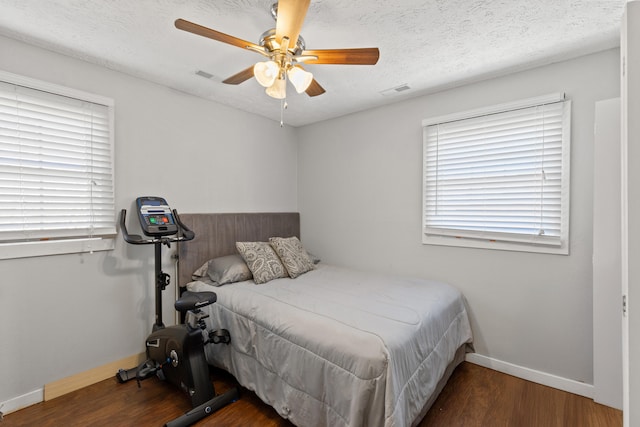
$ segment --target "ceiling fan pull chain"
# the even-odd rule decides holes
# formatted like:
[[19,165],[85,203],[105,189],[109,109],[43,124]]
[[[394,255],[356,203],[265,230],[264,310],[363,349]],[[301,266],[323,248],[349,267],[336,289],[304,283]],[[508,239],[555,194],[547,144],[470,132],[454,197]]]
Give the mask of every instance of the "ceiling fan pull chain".
[[282,98],[281,101],[281,112],[280,123],[280,127],[283,127],[284,125],[284,120],[283,122],[284,115],[284,111],[288,106],[287,101],[286,103],[286,98]]

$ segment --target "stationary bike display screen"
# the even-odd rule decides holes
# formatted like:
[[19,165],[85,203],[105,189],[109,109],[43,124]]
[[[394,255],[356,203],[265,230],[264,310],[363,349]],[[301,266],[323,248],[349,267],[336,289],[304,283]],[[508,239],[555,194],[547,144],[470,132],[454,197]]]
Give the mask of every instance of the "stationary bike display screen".
[[178,231],[178,227],[173,216],[172,211],[166,200],[160,197],[146,196],[136,198],[136,205],[142,230],[145,235],[156,237],[176,234]]

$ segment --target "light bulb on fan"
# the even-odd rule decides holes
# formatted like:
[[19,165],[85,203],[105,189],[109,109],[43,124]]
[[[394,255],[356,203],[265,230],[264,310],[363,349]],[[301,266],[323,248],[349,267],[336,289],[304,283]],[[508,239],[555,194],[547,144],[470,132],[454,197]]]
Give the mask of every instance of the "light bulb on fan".
[[255,64],[253,69],[255,77],[259,84],[264,87],[268,88],[272,86],[279,75],[280,70],[278,64],[274,61],[266,61],[264,62],[259,62]]
[[266,94],[273,98],[280,99],[284,99],[286,96],[286,80],[283,75],[282,77],[275,80],[271,86],[266,89]]
[[307,90],[313,80],[313,76],[312,73],[305,71],[301,67],[293,66],[287,71],[287,75],[289,79],[299,94]]

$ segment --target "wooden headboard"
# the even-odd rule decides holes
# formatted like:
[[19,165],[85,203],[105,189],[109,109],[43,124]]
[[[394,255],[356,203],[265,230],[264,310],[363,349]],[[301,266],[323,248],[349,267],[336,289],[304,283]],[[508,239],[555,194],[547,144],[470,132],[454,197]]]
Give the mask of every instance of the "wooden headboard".
[[216,257],[238,253],[235,246],[236,241],[268,241],[269,237],[288,237],[295,236],[300,238],[300,218],[299,213],[217,213],[213,214],[180,214],[181,221],[196,234],[194,240],[178,244],[178,285],[183,286],[190,282],[192,273],[208,260]]

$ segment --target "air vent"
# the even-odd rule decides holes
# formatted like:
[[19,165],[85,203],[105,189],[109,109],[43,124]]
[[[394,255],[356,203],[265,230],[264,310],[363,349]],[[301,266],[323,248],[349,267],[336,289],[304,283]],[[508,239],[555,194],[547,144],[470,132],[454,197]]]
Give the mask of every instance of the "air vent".
[[197,70],[195,74],[205,78],[210,79],[214,76],[213,75],[204,71],[200,70]]
[[411,89],[409,85],[405,83],[405,84],[400,85],[380,92],[379,93],[384,96],[390,96],[397,95],[397,94]]

